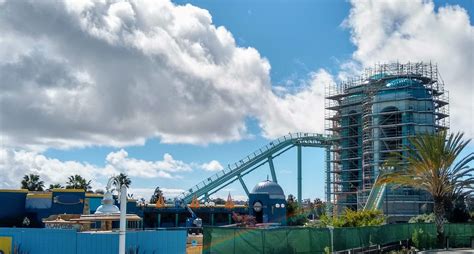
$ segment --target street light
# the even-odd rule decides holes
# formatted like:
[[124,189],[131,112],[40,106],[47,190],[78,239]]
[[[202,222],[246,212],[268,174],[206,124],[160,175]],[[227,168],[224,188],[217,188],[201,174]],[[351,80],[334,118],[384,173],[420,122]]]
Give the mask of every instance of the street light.
[[[127,211],[126,213],[127,203],[127,188],[125,185],[121,185],[117,177],[113,176],[108,181],[106,188],[106,192],[104,195],[104,201],[108,197],[113,195],[111,193],[115,190],[119,191],[120,213],[120,218],[119,239],[119,254],[125,254],[126,232],[126,217]],[[115,184],[116,188],[111,187]]]
[[329,225],[327,226],[330,232],[331,248],[331,253],[334,253],[334,237],[333,235],[334,227]]

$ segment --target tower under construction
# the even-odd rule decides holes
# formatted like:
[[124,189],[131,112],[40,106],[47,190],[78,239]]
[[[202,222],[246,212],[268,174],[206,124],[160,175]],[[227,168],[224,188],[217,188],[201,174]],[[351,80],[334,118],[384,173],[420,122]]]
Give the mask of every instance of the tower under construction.
[[[360,209],[364,207],[378,175],[385,161],[394,153],[404,154],[410,138],[420,133],[432,133],[449,128],[449,116],[448,93],[444,89],[444,84],[438,72],[437,65],[429,63],[394,63],[390,64],[379,64],[365,70],[362,75],[344,82],[326,86],[326,129],[333,135],[334,141],[331,149],[330,188],[330,195],[336,211],[340,212],[343,208]],[[384,188],[383,203],[381,209],[394,221],[404,221],[410,217],[430,210],[432,205],[431,198],[427,193],[410,188]]]

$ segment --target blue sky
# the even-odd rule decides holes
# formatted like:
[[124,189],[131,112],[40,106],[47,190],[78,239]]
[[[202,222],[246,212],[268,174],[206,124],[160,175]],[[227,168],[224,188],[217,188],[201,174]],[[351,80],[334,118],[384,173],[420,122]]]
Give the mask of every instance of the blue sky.
[[[387,46],[385,51],[379,51],[385,45],[371,45],[363,39],[350,41],[357,29],[370,29],[370,27],[359,27],[358,20],[369,19],[370,13],[385,12],[394,16],[386,20],[413,22],[409,13],[389,11],[392,6],[381,5],[379,10],[367,8],[367,17],[357,12],[350,24],[343,24],[356,4],[346,1],[209,1],[173,1],[178,5],[191,4],[209,12],[216,27],[223,26],[232,34],[237,48],[254,48],[260,55],[260,59],[267,59],[271,68],[269,72],[270,86],[285,88],[283,95],[275,92],[281,100],[281,105],[285,105],[287,95],[298,95],[307,90],[321,89],[322,84],[313,75],[322,69],[335,83],[342,74],[353,73],[355,69],[372,64],[389,51],[396,60],[407,58],[399,49]],[[130,137],[114,139],[122,134],[103,134],[102,130],[90,131],[95,128],[116,133],[116,129],[96,125],[81,129],[82,125],[65,121],[64,127],[73,126],[71,132],[56,136],[44,130],[10,131],[10,126],[4,128],[3,148],[18,151],[32,151],[33,156],[46,156],[45,168],[57,158],[56,168],[68,170],[61,162],[72,161],[98,168],[105,167],[110,164],[106,159],[107,155],[125,149],[129,157],[142,162],[162,161],[164,154],[170,154],[173,159],[190,165],[192,169],[175,172],[172,178],[136,176],[131,178],[137,193],[147,194],[157,186],[167,189],[187,189],[215,172],[206,171],[198,166],[216,159],[223,166],[236,161],[269,142],[273,138],[291,131],[304,130],[321,132],[321,127],[305,123],[296,122],[288,124],[287,132],[273,131],[278,122],[262,126],[269,117],[260,112],[244,113],[255,109],[243,107],[238,117],[246,128],[235,137],[226,136],[228,132],[219,133],[216,141],[206,142],[199,132],[188,141],[181,141],[181,135],[162,127],[152,131],[129,128],[125,122],[119,129],[131,132]],[[324,198],[324,168],[323,149],[305,148],[303,152],[303,198]],[[275,164],[279,181],[287,194],[296,194],[296,150],[293,149],[276,159]],[[435,30],[449,29],[443,26],[442,19],[433,22],[430,17],[436,17],[438,8],[458,5],[467,11],[469,21],[466,27],[472,31],[473,1],[435,1],[435,12],[425,13],[428,26],[432,21]],[[294,107],[289,111],[297,111],[295,119],[317,119],[316,124],[322,125],[322,108],[314,104],[316,108]],[[259,181],[266,179],[270,173],[267,164],[244,179],[250,188]],[[69,60],[74,57],[52,46],[43,46],[50,42],[46,41],[35,47],[57,53],[60,58]],[[235,183],[222,191],[219,196],[225,196],[229,193],[240,198],[244,193],[239,184]],[[473,83],[472,74],[460,83],[465,85],[448,87],[457,96]],[[105,79],[84,68],[75,69],[92,82]],[[414,60],[430,58],[440,61],[444,60],[444,54],[424,54],[412,55]],[[466,131],[472,120],[453,120],[454,129]],[[228,119],[216,117],[204,124],[226,128]],[[32,143],[16,141],[25,133],[37,133]],[[121,94],[111,102],[135,100],[138,105],[140,99]],[[53,45],[64,44],[70,35],[57,27],[66,39],[53,37],[50,41],[59,40]],[[463,45],[472,43],[472,33],[470,42],[467,36],[452,39]],[[128,22],[120,12],[116,12],[123,30]],[[98,46],[96,42],[91,43],[84,39],[84,45],[77,48],[92,48]],[[413,7],[414,12],[426,7],[425,3],[417,2]],[[119,43],[107,37],[114,50],[120,50]],[[103,185],[105,175],[99,175],[96,180],[98,188]],[[463,10],[454,8],[453,13],[462,19]],[[459,112],[469,112],[473,104],[462,107]],[[147,58],[160,63],[160,54]],[[134,95],[138,86],[126,86]],[[444,35],[440,33],[437,39],[444,46]],[[155,108],[149,108],[149,112],[161,111],[160,104]],[[157,115],[156,118],[168,121],[168,115]],[[84,11],[85,6],[66,8],[75,10]],[[184,131],[194,132],[194,127],[191,123]],[[147,67],[148,60],[133,60],[129,62],[138,61]],[[174,72],[172,66],[159,75]],[[137,68],[137,80],[145,75]],[[18,33],[28,37],[31,32],[24,30]],[[86,133],[89,137],[83,139],[79,132]],[[12,120],[5,113],[1,119]],[[47,137],[48,142],[44,142],[39,137]],[[472,59],[467,68],[472,70]],[[116,21],[107,19],[108,25]],[[454,105],[451,112],[461,106]],[[71,134],[80,138],[67,138]],[[401,8],[407,3],[400,1]],[[446,67],[442,73],[451,71]],[[174,119],[181,116],[175,115],[169,118]],[[134,10],[139,10],[138,6],[132,6]],[[48,35],[48,30],[44,28],[44,34]],[[180,80],[176,85],[187,82]],[[49,177],[52,181],[60,178]],[[472,44],[467,52],[472,52]],[[322,101],[320,97],[311,99]],[[97,134],[98,138],[88,138]],[[36,164],[41,174],[42,168]],[[121,115],[120,119],[130,117]],[[176,123],[176,129],[182,128]],[[164,12],[157,12],[158,17]],[[376,30],[379,26],[372,24]],[[48,121],[43,119],[40,124]],[[387,31],[392,34],[397,31]],[[53,79],[57,84],[59,79]],[[160,88],[159,92],[167,89]]]

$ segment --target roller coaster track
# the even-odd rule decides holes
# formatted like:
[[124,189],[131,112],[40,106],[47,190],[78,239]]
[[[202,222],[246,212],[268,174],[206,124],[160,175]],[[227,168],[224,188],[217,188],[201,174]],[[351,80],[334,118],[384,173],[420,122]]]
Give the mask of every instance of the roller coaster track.
[[[247,195],[249,194],[248,190],[242,178],[245,175],[255,170],[265,163],[269,163],[273,181],[277,181],[272,159],[287,151],[291,148],[296,146],[298,149],[298,199],[301,199],[301,147],[315,147],[326,148],[327,153],[329,153],[329,149],[332,143],[332,138],[326,135],[311,133],[291,133],[275,140],[238,161],[236,163],[230,164],[223,170],[207,178],[191,188],[187,190],[177,197],[180,200],[185,204],[189,203],[194,197],[204,199],[239,179]],[[327,160],[327,162],[327,168],[329,165]]]
[[[382,209],[383,201],[385,194],[386,185],[385,183],[381,184],[382,185],[374,184],[374,185],[371,190],[366,203],[363,210],[378,210]],[[376,183],[377,183],[378,179],[378,176],[375,182]]]

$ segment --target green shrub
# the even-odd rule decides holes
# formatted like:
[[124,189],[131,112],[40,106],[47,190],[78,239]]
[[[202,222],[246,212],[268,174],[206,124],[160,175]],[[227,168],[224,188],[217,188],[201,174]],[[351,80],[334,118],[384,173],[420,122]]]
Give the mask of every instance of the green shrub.
[[385,218],[381,211],[376,210],[372,210],[354,211],[347,208],[342,215],[334,217],[329,217],[325,215],[321,216],[319,223],[308,223],[307,227],[308,226],[319,227],[325,227],[329,226],[338,227],[351,227],[374,226],[381,225],[385,223]]
[[421,214],[410,218],[408,222],[409,223],[433,223],[435,222],[435,218],[434,213],[429,213],[431,214]]
[[412,235],[412,241],[415,247],[420,250],[431,249],[435,246],[436,242],[436,235],[433,235],[428,232],[427,232],[420,228],[416,229],[415,229]]
[[297,214],[287,218],[287,225],[290,226],[300,226],[304,225],[308,222],[307,215],[308,214]]

